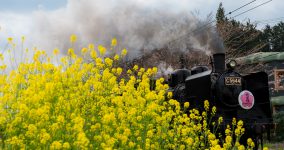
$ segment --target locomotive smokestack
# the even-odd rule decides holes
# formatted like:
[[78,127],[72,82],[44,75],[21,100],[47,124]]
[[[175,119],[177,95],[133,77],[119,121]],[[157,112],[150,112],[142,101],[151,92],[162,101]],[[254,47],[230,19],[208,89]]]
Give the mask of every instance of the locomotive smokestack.
[[182,69],[186,68],[185,62],[185,58],[184,55],[180,55],[180,60],[179,61],[180,65],[180,69]]
[[213,54],[213,72],[218,73],[224,72],[225,70],[225,53],[215,53],[217,54]]

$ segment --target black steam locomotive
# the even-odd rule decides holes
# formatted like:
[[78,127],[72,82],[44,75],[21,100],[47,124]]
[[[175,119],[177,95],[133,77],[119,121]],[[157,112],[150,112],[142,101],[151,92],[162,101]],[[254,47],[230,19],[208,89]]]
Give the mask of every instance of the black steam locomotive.
[[171,74],[168,82],[174,98],[180,102],[181,104],[185,102],[190,102],[191,106],[202,109],[203,105],[203,100],[208,100],[212,106],[213,105],[217,107],[217,116],[223,116],[224,120],[224,124],[230,123],[233,117],[244,121],[246,130],[243,138],[252,137],[257,147],[260,141],[262,146],[262,138],[263,132],[267,132],[268,138],[270,135],[270,125],[272,122],[272,116],[268,82],[268,75],[264,72],[258,72],[245,75],[238,74],[234,69],[238,63],[234,60],[228,60],[225,64],[225,54],[223,53],[213,54],[212,62],[211,60],[212,69],[210,69],[206,66],[200,66],[190,69],[180,69],[176,70]]

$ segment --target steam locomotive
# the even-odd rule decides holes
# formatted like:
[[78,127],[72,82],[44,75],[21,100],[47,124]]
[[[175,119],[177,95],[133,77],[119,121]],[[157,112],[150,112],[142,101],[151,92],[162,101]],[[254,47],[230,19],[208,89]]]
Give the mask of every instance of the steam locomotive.
[[258,72],[242,75],[234,70],[237,65],[237,61],[232,59],[225,61],[225,53],[218,53],[212,55],[211,61],[212,69],[210,69],[206,66],[199,66],[189,69],[180,69],[176,70],[170,74],[170,77],[168,82],[170,87],[170,91],[173,92],[173,97],[181,103],[190,102],[191,106],[197,108],[203,109],[203,100],[208,100],[212,106],[213,105],[217,107],[217,116],[223,116],[224,120],[224,125],[230,123],[233,117],[244,121],[245,134],[241,140],[241,142],[246,143],[245,139],[250,137],[255,141],[256,149],[260,142],[263,148],[263,140],[262,136],[265,131],[270,138],[270,126],[272,122],[272,116],[268,82],[268,75],[264,72]]

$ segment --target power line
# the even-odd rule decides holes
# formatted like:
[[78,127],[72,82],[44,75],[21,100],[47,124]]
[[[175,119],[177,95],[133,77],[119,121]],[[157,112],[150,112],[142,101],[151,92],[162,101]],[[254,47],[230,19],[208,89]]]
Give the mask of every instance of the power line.
[[241,13],[237,15],[233,16],[233,18],[237,17],[252,10],[257,8],[261,6],[271,2],[273,0],[269,0],[256,6]]
[[254,0],[250,2],[232,11],[225,15],[226,16],[231,14],[236,11],[241,10],[239,9],[243,8],[248,5],[256,1],[257,0]]
[[[177,38],[170,41],[169,42],[169,46],[172,42],[173,43],[178,40],[185,36],[190,35],[188,34],[197,33],[195,32],[200,31],[208,27],[208,24],[209,26],[210,24],[209,28],[214,26],[214,25],[212,26],[211,24],[217,21],[216,19],[215,19],[211,21],[202,26],[201,27],[186,33],[185,34],[178,37]],[[227,17],[225,16],[230,15],[235,12],[241,9],[241,8],[245,8],[244,7],[249,5],[256,1],[257,0],[253,0],[251,1],[248,3],[247,3],[236,9],[235,9],[224,16]],[[243,14],[253,10],[254,9],[255,9],[272,1],[273,0],[268,0],[270,1],[265,2],[250,9],[237,15],[231,18],[235,18],[235,17]]]
[[[233,17],[232,18],[232,19],[243,14],[253,10],[272,1],[273,0],[268,0],[270,1],[267,1],[256,6],[252,8],[241,13],[236,15]],[[256,1],[257,0],[254,0],[250,2],[246,4],[245,4],[242,6],[226,14],[225,17],[228,15],[232,14],[232,13],[237,11],[240,10],[240,9],[245,7],[246,6],[247,6],[252,3]],[[207,26],[214,22],[218,21],[216,19],[210,22],[205,25],[203,25],[205,26],[198,29],[202,29]],[[197,28],[196,30],[198,30]],[[193,32],[195,32],[194,30]]]
[[[256,1],[257,0],[254,0],[250,1],[251,2],[245,4],[238,8],[233,10],[234,11],[231,11],[225,15],[223,16],[225,17],[241,9],[241,8],[245,8],[243,7],[247,6],[252,3]],[[192,31],[193,32],[195,32],[195,30],[200,30],[209,25],[217,21],[215,18],[214,20],[213,20],[199,28]]]

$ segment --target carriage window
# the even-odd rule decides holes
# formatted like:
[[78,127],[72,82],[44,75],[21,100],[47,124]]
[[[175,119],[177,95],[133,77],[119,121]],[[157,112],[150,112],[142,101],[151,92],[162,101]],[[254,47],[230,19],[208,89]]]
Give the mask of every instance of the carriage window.
[[275,87],[275,90],[284,90],[284,69],[278,69],[274,70],[275,79],[274,83]]

